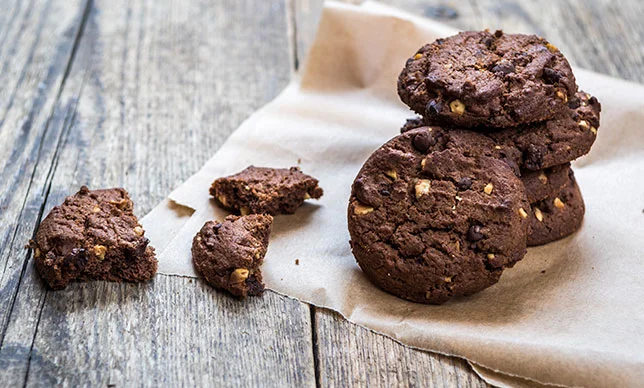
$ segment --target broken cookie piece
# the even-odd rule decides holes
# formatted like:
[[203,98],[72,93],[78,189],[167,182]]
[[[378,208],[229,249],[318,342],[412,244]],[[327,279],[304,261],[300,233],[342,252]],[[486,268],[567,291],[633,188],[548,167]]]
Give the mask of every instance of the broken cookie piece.
[[148,245],[149,241],[144,235],[144,231],[133,212],[133,204],[126,190],[118,188],[91,191],[83,185],[78,193],[66,198],[63,204],[54,208],[41,223],[34,238],[29,245],[33,250],[36,268],[39,273],[52,289],[61,289],[66,287],[69,282],[95,280],[139,282],[149,280],[156,274],[157,262],[153,248]]
[[192,251],[193,261],[197,271],[207,282],[216,288],[226,290],[234,295],[243,297],[261,295],[264,290],[260,268],[267,250],[268,243],[273,217],[269,215],[259,215],[236,216],[232,215],[225,218],[224,222],[212,221],[206,222],[202,228],[193,239]]
[[292,214],[303,204],[304,200],[311,198],[317,199],[322,196],[323,190],[318,185],[318,180],[301,172],[297,166],[289,169],[276,169],[250,166],[244,170],[233,175],[215,180],[210,188],[210,194],[215,197],[221,206],[242,215],[253,214]]

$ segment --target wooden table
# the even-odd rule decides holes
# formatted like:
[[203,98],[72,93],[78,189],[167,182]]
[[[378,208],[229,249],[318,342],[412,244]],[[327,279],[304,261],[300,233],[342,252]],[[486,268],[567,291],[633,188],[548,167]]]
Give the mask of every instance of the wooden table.
[[[200,167],[246,117],[276,96],[290,81],[314,36],[322,0],[239,1],[235,0],[0,0],[0,186],[0,386],[66,385],[101,386],[349,386],[485,386],[463,360],[410,349],[350,323],[335,314],[268,292],[261,298],[237,301],[193,279],[159,275],[149,284],[119,284],[100,282],[74,284],[63,291],[49,292],[35,273],[31,255],[24,247],[45,213],[84,184],[93,188],[119,186],[128,188],[140,217]],[[386,2],[464,29],[503,28],[509,31],[535,32],[552,40],[575,65],[636,81],[644,81],[644,9],[638,0],[549,1],[511,0],[457,1],[391,1]]]

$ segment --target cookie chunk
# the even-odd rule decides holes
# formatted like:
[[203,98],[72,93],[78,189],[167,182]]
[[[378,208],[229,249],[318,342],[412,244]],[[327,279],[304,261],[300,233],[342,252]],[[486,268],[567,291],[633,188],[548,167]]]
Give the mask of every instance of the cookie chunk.
[[528,201],[532,203],[539,201],[557,194],[564,187],[569,184],[572,171],[569,162],[565,164],[556,166],[547,169],[535,171],[522,171],[521,180],[526,190]]
[[348,209],[348,223],[353,253],[359,265],[371,281],[382,289],[399,297],[420,303],[441,304],[455,296],[474,294],[496,283],[504,269],[512,266],[525,255],[529,205],[522,182],[504,162],[488,156],[476,156],[468,151],[477,140],[485,142],[487,138],[471,131],[467,131],[471,137],[463,144],[453,141],[451,131],[436,130],[441,136],[433,137],[434,130],[422,128],[409,131],[392,139],[372,154],[365,163],[354,181]]
[[268,243],[273,217],[269,215],[259,215],[236,216],[232,215],[225,218],[224,222],[210,221],[206,222],[202,228],[193,239],[192,251],[193,261],[198,273],[210,284],[216,288],[225,290],[234,295],[242,297],[260,295],[265,291],[260,268],[267,250]]
[[243,215],[252,214],[292,214],[303,204],[304,200],[312,198],[317,199],[323,195],[323,190],[318,185],[318,180],[301,172],[297,166],[289,169],[282,169],[266,168],[250,166],[239,173],[215,180],[211,186],[210,193],[225,208]]
[[529,246],[534,246],[546,244],[560,239],[573,233],[581,227],[585,210],[584,200],[570,168],[571,173],[568,184],[564,188],[554,195],[532,204],[532,214],[529,218],[530,222],[530,231],[527,242]]
[[[601,106],[596,98],[584,92],[579,92],[569,103],[569,107],[567,112],[552,120],[493,131],[480,132],[492,141],[493,152],[513,165],[522,169],[535,171],[567,163],[588,153],[596,138],[599,125]],[[439,123],[432,119],[424,118],[423,126],[439,127]],[[414,119],[407,121],[405,130],[419,122]]]
[[118,282],[122,281],[137,282],[149,280],[156,274],[157,262],[153,248],[148,245],[149,241],[144,235],[144,231],[133,212],[133,204],[125,190],[121,188],[98,190],[90,190],[83,185],[78,193],[66,198],[62,205],[54,207],[41,223],[30,245],[34,252],[35,265],[38,272],[52,289],[63,289],[72,281],[102,280]]
[[555,46],[535,35],[507,34],[500,32],[481,31],[477,32],[463,32],[451,37],[440,39],[419,49],[407,62],[398,79],[398,93],[402,101],[417,113],[438,123],[463,127],[493,127],[502,128],[551,119],[564,112],[577,90],[574,76],[567,60]]

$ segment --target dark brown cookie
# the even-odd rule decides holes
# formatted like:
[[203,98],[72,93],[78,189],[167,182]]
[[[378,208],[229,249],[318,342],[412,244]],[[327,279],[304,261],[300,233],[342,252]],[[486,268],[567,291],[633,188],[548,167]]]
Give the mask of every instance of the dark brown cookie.
[[234,295],[243,297],[261,295],[264,290],[260,268],[267,250],[268,243],[273,217],[269,215],[258,215],[236,216],[230,215],[223,222],[211,221],[206,222],[193,240],[192,250],[193,262],[197,270],[209,284],[219,289],[224,289]]
[[529,218],[530,222],[530,232],[528,236],[528,246],[534,246],[541,245],[558,240],[571,234],[580,228],[584,217],[585,207],[582,196],[571,169],[571,173],[569,183],[557,194],[532,204],[532,214]]
[[371,281],[381,288],[402,298],[422,303],[441,304],[455,296],[473,294],[497,282],[504,268],[510,267],[525,255],[529,207],[523,186],[520,181],[506,164],[494,158],[483,156],[474,156],[468,151],[478,138],[484,142],[487,138],[471,131],[466,131],[471,137],[463,143],[453,141],[452,132],[436,129],[437,137],[426,128],[409,131],[392,139],[373,153],[365,163],[354,181],[348,209],[348,223],[353,253],[358,263]]
[[52,289],[62,289],[71,281],[97,280],[138,282],[151,279],[157,271],[157,261],[152,247],[148,245],[149,241],[144,235],[144,231],[132,211],[133,205],[125,189],[117,188],[91,191],[83,185],[78,193],[66,198],[63,204],[54,208],[41,223],[30,246],[34,251],[35,264],[39,273]]
[[225,208],[243,215],[250,214],[292,214],[303,204],[304,200],[311,198],[317,199],[322,196],[323,190],[318,185],[318,180],[301,172],[297,166],[289,169],[276,169],[250,166],[244,170],[233,175],[215,180],[211,186],[210,193]]
[[398,84],[398,93],[402,101],[417,113],[438,123],[463,127],[493,127],[502,128],[551,119],[565,111],[568,103],[577,90],[574,76],[568,62],[558,49],[542,38],[534,35],[506,34],[500,32],[481,31],[477,32],[463,32],[451,37],[440,39],[419,49],[407,62],[399,77]]
[[[554,119],[547,121],[481,133],[491,139],[496,153],[522,169],[533,170],[539,170],[558,165],[564,164],[588,153],[596,138],[600,117],[601,106],[596,98],[584,92],[579,92],[570,102],[567,112]],[[425,118],[423,125],[438,126],[437,122],[431,119]],[[408,120],[405,129],[418,123],[414,120]]]
[[539,201],[557,194],[570,182],[569,174],[573,174],[569,163],[556,166],[543,170],[533,171],[526,170],[521,172],[521,180],[525,187],[527,195],[528,201],[532,203]]

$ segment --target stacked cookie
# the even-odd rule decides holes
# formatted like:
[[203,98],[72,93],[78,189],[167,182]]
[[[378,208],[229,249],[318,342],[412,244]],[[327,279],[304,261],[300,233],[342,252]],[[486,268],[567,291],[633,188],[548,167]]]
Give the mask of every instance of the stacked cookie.
[[573,73],[566,59],[555,47],[538,36],[482,32],[462,33],[424,46],[408,60],[399,78],[398,89],[401,100],[422,116],[407,121],[399,135],[383,145],[368,158],[354,181],[348,211],[348,220],[352,250],[360,266],[372,282],[390,293],[416,302],[440,304],[453,297],[473,294],[497,282],[503,270],[513,265],[525,255],[527,246],[547,243],[572,233],[581,225],[585,206],[569,162],[588,152],[595,139],[599,122],[600,105],[595,98],[578,90]]
[[440,39],[421,48],[407,63],[399,78],[398,90],[401,100],[422,116],[408,122],[402,130],[421,125],[465,128],[482,133],[494,141],[500,155],[515,171],[524,183],[533,212],[528,240],[528,246],[545,244],[573,233],[581,224],[584,212],[584,203],[569,162],[587,153],[595,140],[599,126],[600,105],[596,98],[578,90],[573,73],[567,60],[556,47],[538,36],[483,31],[462,33],[446,39]]

